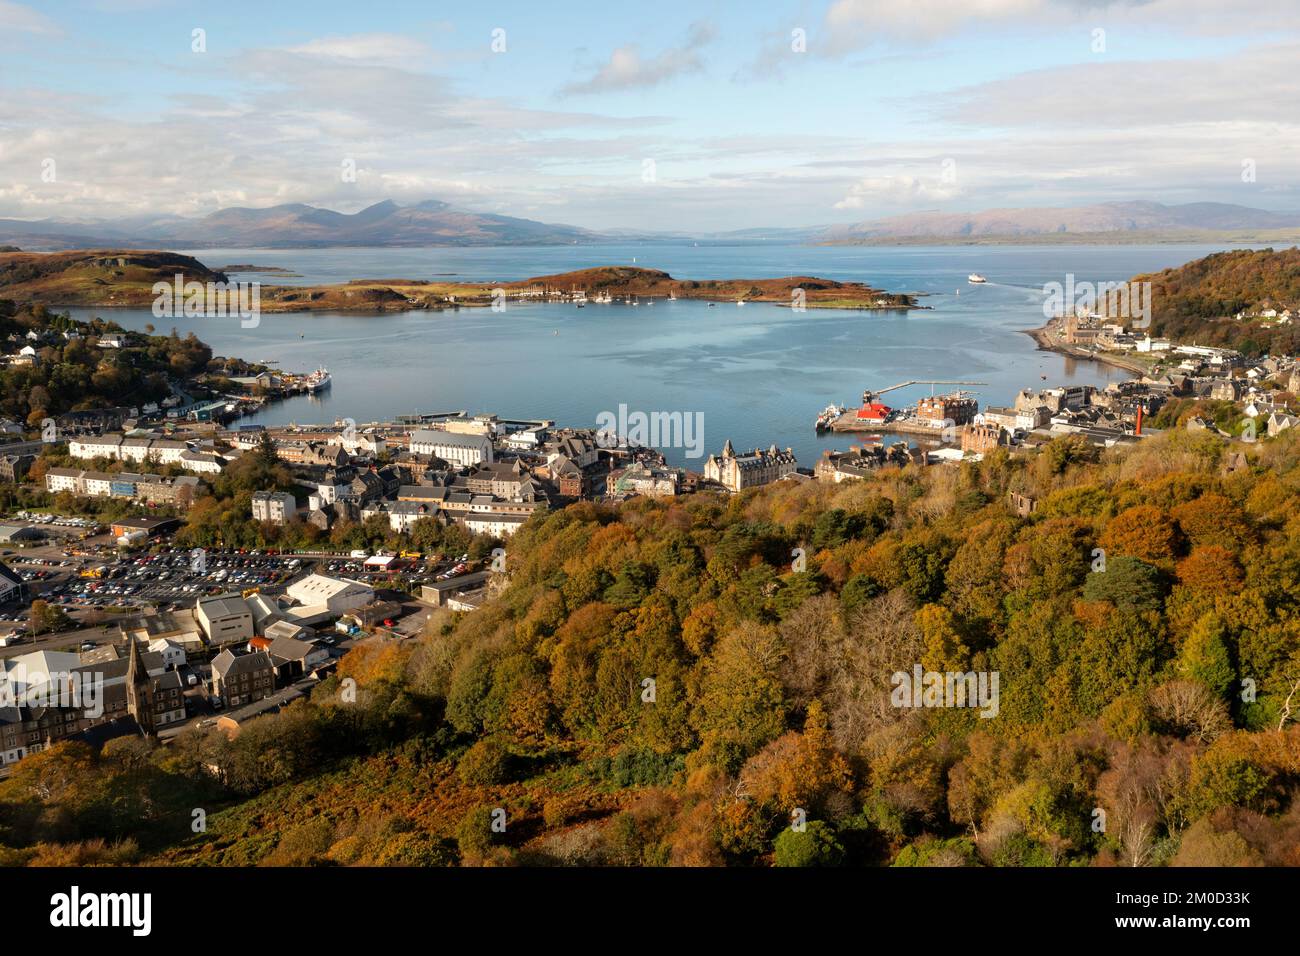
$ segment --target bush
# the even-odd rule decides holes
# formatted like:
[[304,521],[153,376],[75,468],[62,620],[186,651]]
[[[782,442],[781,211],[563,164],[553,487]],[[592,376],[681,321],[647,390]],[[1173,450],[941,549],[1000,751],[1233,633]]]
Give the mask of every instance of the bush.
[[468,813],[457,826],[455,836],[462,857],[480,858],[486,855],[496,843],[497,834],[492,831],[493,817],[493,808],[484,805],[480,805]]
[[509,777],[511,755],[505,745],[497,738],[489,737],[478,741],[463,754],[457,765],[457,774],[462,782],[471,786],[490,786],[506,782]]

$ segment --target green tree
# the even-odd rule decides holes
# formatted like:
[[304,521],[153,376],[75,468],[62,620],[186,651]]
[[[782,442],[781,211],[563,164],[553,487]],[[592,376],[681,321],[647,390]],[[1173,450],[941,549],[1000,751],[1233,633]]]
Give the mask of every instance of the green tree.
[[837,867],[844,861],[845,851],[831,826],[819,820],[807,821],[802,831],[788,827],[779,834],[774,842],[774,864],[779,867]]

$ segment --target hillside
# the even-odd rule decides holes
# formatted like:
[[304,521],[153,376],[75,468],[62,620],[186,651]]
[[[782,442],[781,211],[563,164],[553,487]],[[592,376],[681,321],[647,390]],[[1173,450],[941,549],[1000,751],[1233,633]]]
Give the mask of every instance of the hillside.
[[929,239],[950,242],[1076,241],[1081,236],[1097,241],[1197,241],[1232,233],[1250,236],[1281,230],[1300,235],[1300,214],[1276,213],[1237,205],[1217,203],[1195,203],[1173,206],[1152,202],[1113,202],[1074,207],[1007,208],[965,213],[920,212],[832,227],[814,236],[811,241],[833,244],[864,244],[915,243]]
[[1255,314],[1267,308],[1300,314],[1300,247],[1276,251],[1271,248],[1218,253],[1157,273],[1135,276],[1133,281],[1149,281],[1152,285],[1153,334],[1166,335],[1178,341],[1233,347],[1251,354],[1294,354],[1300,350],[1300,328],[1295,323],[1282,325],[1264,318],[1235,319],[1237,313]]
[[90,244],[139,244],[188,248],[232,246],[281,247],[564,244],[595,241],[596,234],[574,227],[462,209],[434,199],[404,207],[387,199],[350,215],[304,204],[287,204],[261,208],[230,207],[193,220],[179,217],[90,222],[55,220],[30,221],[0,220],[0,240],[20,243],[27,248],[61,248]]
[[541,286],[568,291],[581,290],[587,293],[606,292],[619,296],[675,297],[719,301],[752,301],[791,304],[795,288],[803,290],[807,307],[913,307],[916,299],[908,295],[886,293],[864,283],[840,282],[808,276],[795,276],[766,279],[689,280],[677,279],[662,271],[630,267],[603,267],[531,278],[506,285],[510,290]]
[[[572,506],[533,520],[512,541],[494,599],[470,615],[436,614],[419,640],[363,644],[309,700],[245,724],[236,738],[192,729],[163,749],[131,737],[112,741],[98,757],[84,744],[61,744],[23,760],[0,786],[0,862],[40,864],[144,862],[167,865],[667,865],[1120,866],[1300,864],[1300,727],[1286,702],[1300,681],[1300,500],[1300,435],[1250,446],[1248,468],[1226,472],[1223,439],[1178,428],[1133,448],[1099,452],[1068,436],[1023,459],[999,453],[963,468],[885,469],[865,481],[772,485],[730,500],[698,494],[671,501]],[[933,698],[899,701],[897,677],[918,669],[999,676],[1000,689],[978,709]],[[1038,500],[1033,517],[1019,517],[1006,506],[1011,490]],[[206,833],[190,832],[191,807],[208,808]],[[806,548],[807,570],[790,567],[792,548]],[[343,678],[356,680],[356,702],[339,693]]]
[[179,273],[185,281],[224,282],[228,278],[222,273],[213,271],[192,257],[167,252],[120,249],[95,249],[50,253],[15,252],[0,254],[0,297],[16,300],[34,300],[62,305],[150,306],[155,297],[151,287],[158,281],[173,283]]
[[[744,300],[792,304],[794,288],[803,288],[808,308],[915,308],[915,300],[909,295],[887,293],[861,283],[844,283],[807,276],[766,279],[683,280],[655,270],[626,267],[600,267],[497,284],[444,282],[409,279],[358,279],[342,284],[318,286],[260,286],[261,311],[268,313],[306,311],[397,311],[490,305],[497,287],[515,294],[528,290],[607,292],[618,296],[677,297],[723,301]],[[0,253],[0,297],[35,300],[54,305],[145,306],[154,302],[153,284],[160,280],[172,283],[176,274],[201,282],[226,281],[226,276],[190,257],[164,252],[84,250],[55,253]]]
[[[172,393],[172,382],[183,382],[194,391],[192,379],[206,371],[213,351],[191,333],[183,338],[174,333],[168,336],[123,331],[118,325],[98,319],[84,324],[50,312],[42,305],[19,305],[0,297],[0,336],[17,336],[17,343],[31,343],[41,361],[30,365],[10,365],[0,368],[0,414],[38,430],[43,418],[69,411],[142,404],[164,400]],[[124,341],[120,347],[100,349],[98,339],[111,333]],[[39,336],[35,340],[27,338],[29,332]]]
[[258,207],[228,207],[198,218],[169,215],[148,215],[99,220],[56,218],[37,220],[0,219],[0,243],[41,250],[98,247],[170,248],[240,247],[285,248],[522,245],[586,244],[605,242],[684,242],[694,240],[732,244],[756,242],[883,245],[998,243],[1040,244],[1069,242],[1119,244],[1139,242],[1291,242],[1300,239],[1300,213],[1280,213],[1238,205],[1206,202],[1170,205],[1146,201],[1113,202],[1071,207],[1021,207],[962,212],[925,211],[831,226],[777,226],[715,231],[618,228],[600,231],[462,208],[436,199],[404,205],[386,199],[352,214],[300,203]]

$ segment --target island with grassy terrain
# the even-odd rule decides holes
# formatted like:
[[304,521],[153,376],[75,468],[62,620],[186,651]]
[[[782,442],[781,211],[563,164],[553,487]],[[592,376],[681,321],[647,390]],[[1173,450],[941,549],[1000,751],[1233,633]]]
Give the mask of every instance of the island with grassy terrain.
[[[676,278],[663,271],[632,267],[602,267],[499,283],[450,282],[415,279],[357,279],[343,284],[291,286],[263,285],[259,288],[262,312],[337,311],[380,312],[484,306],[502,298],[540,301],[606,298],[613,300],[671,298],[732,302],[765,302],[795,307],[857,309],[911,309],[920,307],[913,295],[886,292],[866,284],[800,276],[760,279],[689,280]],[[205,284],[233,282],[227,272],[211,269],[193,257],[168,252],[129,250],[78,250],[52,253],[10,253],[0,255],[0,297],[38,301],[57,306],[146,307],[155,302],[155,283],[198,282]]]

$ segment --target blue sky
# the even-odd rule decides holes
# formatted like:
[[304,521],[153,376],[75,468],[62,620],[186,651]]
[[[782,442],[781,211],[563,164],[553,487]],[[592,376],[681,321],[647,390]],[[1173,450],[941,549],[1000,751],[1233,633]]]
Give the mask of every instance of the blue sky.
[[[305,202],[350,211],[387,197],[404,203],[437,197],[470,208],[601,228],[712,230],[850,222],[927,210],[957,211],[1136,199],[1237,202],[1278,210],[1297,210],[1300,5],[1288,0],[1133,0],[844,0],[750,3],[539,3],[173,2],[166,0],[60,0],[35,5],[0,0],[0,215],[17,218],[200,215],[225,206]],[[194,52],[194,30],[203,30],[205,50]],[[356,166],[354,182],[341,175],[345,161]],[[1246,161],[1254,162],[1254,181],[1242,181]]]

